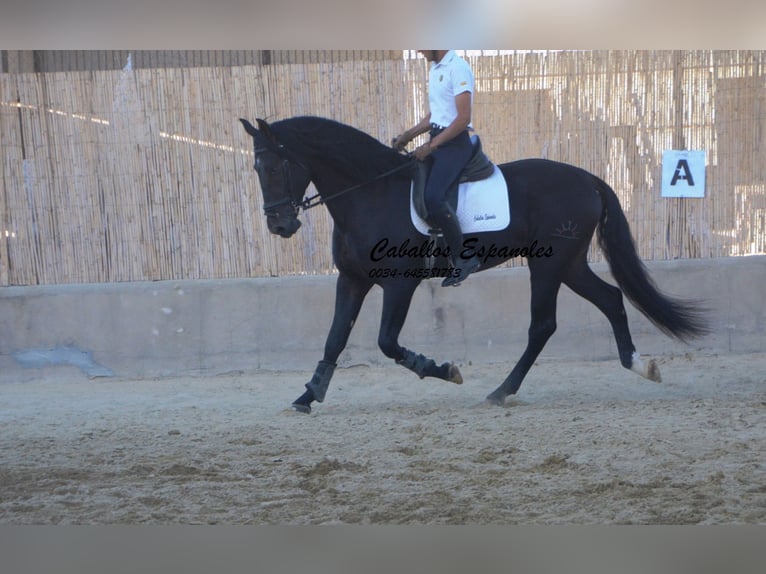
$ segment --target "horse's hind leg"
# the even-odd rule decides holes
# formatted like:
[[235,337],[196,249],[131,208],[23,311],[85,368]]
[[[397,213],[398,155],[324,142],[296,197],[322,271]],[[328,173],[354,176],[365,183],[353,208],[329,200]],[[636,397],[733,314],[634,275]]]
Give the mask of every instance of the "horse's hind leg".
[[453,363],[444,363],[440,365],[436,365],[435,361],[421,354],[417,354],[399,345],[398,338],[407,316],[412,297],[419,281],[407,281],[400,279],[395,279],[383,285],[384,293],[382,315],[378,343],[381,350],[386,356],[393,359],[399,364],[414,372],[421,378],[428,376],[460,384],[463,380],[458,368]]
[[345,347],[364,300],[372,285],[371,282],[360,280],[341,272],[337,278],[334,318],[326,340],[323,358],[318,364],[312,379],[306,385],[307,391],[292,404],[293,408],[300,412],[311,413],[311,403],[315,400],[319,402],[323,401],[337,362],[338,357]]
[[633,344],[629,329],[621,291],[616,287],[609,284],[598,277],[588,266],[586,261],[582,260],[574,265],[564,281],[574,292],[591,302],[606,316],[612,327],[617,345],[621,364],[625,367],[652,381],[660,382],[661,378],[658,366],[654,360],[646,362],[642,361]]
[[557,297],[560,286],[560,281],[554,279],[548,274],[535,273],[530,264],[531,298],[531,321],[528,333],[528,344],[523,354],[511,372],[501,385],[486,398],[489,404],[502,405],[508,395],[515,394],[518,390],[523,380],[539,354],[556,329],[556,311]]

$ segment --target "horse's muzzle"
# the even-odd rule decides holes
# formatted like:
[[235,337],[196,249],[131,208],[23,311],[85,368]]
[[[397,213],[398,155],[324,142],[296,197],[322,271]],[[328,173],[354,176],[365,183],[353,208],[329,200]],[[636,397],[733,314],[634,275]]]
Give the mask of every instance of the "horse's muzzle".
[[294,217],[282,217],[278,218],[274,217],[267,217],[267,226],[270,232],[284,238],[288,238],[295,234],[301,226],[300,220]]

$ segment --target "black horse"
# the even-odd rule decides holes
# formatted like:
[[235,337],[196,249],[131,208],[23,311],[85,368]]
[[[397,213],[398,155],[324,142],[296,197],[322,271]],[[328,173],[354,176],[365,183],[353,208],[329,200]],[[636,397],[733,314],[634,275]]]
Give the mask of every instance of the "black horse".
[[[254,141],[255,167],[260,182],[269,232],[288,238],[300,228],[299,210],[325,203],[334,221],[332,252],[338,274],[334,315],[321,360],[304,393],[292,404],[295,409],[309,414],[313,400],[322,403],[339,356],[345,346],[364,299],[374,284],[383,288],[383,305],[378,344],[384,354],[422,377],[430,376],[460,384],[463,380],[456,365],[436,362],[401,346],[398,341],[414,292],[422,279],[436,274],[433,269],[450,270],[450,262],[418,233],[410,219],[410,185],[413,161],[357,129],[330,120],[314,117],[297,117],[272,123],[257,119],[258,129],[246,120],[240,120]],[[661,381],[656,361],[643,362],[632,343],[621,292],[656,326],[670,336],[685,340],[708,332],[701,310],[694,304],[669,298],[657,289],[637,255],[629,227],[614,190],[601,179],[577,167],[543,159],[527,159],[498,166],[507,181],[512,207],[512,221],[505,230],[466,236],[464,244],[472,255],[484,248],[481,270],[490,268],[519,253],[518,249],[491,249],[495,246],[542,246],[535,251],[527,250],[531,287],[531,320],[525,352],[503,383],[486,398],[490,404],[502,405],[508,395],[515,394],[531,366],[556,328],[556,298],[562,282],[604,312],[613,329],[622,365],[653,381]],[[597,277],[588,266],[586,256],[592,236],[595,231],[620,290]],[[405,250],[408,256],[379,258],[387,256],[383,245]],[[318,195],[303,199],[310,182],[314,182]],[[434,268],[428,266],[425,255],[440,255]],[[411,248],[419,246],[425,257],[414,260]]]

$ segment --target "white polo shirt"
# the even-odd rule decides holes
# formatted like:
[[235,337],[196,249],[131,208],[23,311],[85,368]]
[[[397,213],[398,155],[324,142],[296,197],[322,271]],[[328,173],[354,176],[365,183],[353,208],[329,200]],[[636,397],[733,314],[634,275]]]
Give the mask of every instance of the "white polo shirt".
[[444,56],[440,62],[432,62],[429,74],[428,94],[431,117],[430,122],[443,127],[449,126],[457,117],[457,108],[455,102],[455,97],[464,92],[470,92],[472,99],[475,87],[474,75],[468,63],[457,55],[454,51],[450,50]]

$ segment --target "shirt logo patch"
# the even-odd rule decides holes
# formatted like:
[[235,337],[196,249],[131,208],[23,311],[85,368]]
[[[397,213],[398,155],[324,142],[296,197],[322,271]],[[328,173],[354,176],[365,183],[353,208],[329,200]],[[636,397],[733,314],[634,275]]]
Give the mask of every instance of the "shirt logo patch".
[[440,75],[439,78],[439,82],[442,82],[443,80],[443,75]]

